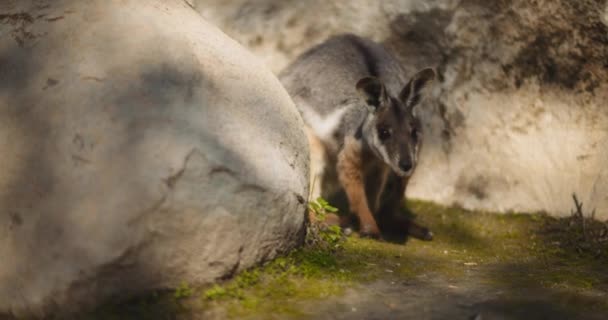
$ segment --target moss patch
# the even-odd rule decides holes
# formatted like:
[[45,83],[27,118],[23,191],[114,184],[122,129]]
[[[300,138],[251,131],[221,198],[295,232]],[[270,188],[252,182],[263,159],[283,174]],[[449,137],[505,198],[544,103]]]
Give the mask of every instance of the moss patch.
[[[559,240],[565,235],[547,231],[546,226],[556,220],[541,214],[499,214],[465,210],[453,207],[444,207],[421,201],[409,201],[406,209],[416,215],[418,222],[431,228],[436,236],[432,242],[410,240],[404,245],[350,237],[338,251],[304,248],[254,269],[242,273],[230,281],[203,288],[190,288],[184,285],[174,292],[162,294],[156,300],[148,301],[143,310],[159,308],[177,318],[182,315],[210,318],[299,318],[313,315],[315,311],[311,304],[340,296],[347,290],[365,286],[372,282],[389,278],[393,281],[426,281],[423,279],[440,279],[445,282],[466,284],[473,283],[477,286],[506,293],[505,301],[516,301],[521,291],[540,292],[563,305],[584,309],[608,311],[608,274],[603,267],[608,262],[605,258],[579,254],[560,245]],[[95,313],[98,319],[136,319],[139,311],[132,309],[134,302]],[[161,316],[147,319],[167,319]]]

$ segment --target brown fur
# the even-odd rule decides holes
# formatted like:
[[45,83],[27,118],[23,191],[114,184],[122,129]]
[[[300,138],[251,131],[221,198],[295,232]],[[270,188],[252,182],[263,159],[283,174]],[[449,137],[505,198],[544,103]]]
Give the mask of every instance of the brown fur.
[[[340,182],[347,196],[351,212],[355,214],[359,220],[360,232],[361,236],[368,237],[381,238],[381,232],[391,237],[403,238],[407,235],[424,240],[432,240],[432,234],[427,228],[417,224],[401,213],[401,207],[409,177],[401,177],[393,173],[386,167],[381,168],[380,176],[370,192],[366,193],[365,182],[370,176],[364,162],[365,157],[362,153],[361,142],[352,137],[346,137],[344,146],[338,157],[337,169]],[[343,225],[348,223],[348,219],[341,219],[331,216],[327,222],[331,224],[339,223]],[[373,205],[368,204],[368,199],[374,199]],[[372,171],[371,175],[378,173]]]
[[351,212],[355,213],[359,219],[360,227],[360,233],[365,236],[380,237],[380,231],[369,207],[365,191],[361,150],[361,142],[352,137],[346,137],[344,146],[338,157],[337,169],[339,179],[347,195]]

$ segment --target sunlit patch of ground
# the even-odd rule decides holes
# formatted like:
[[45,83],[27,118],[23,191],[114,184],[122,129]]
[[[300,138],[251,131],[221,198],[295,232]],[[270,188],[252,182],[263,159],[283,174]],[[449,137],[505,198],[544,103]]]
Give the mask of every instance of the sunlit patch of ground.
[[583,251],[573,242],[580,241],[580,229],[541,214],[500,214],[468,211],[456,208],[448,208],[421,201],[409,201],[406,207],[417,216],[417,221],[431,228],[436,236],[432,242],[410,240],[405,245],[351,237],[338,250],[332,251],[309,248],[300,250],[244,273],[225,283],[205,288],[192,288],[185,284],[176,291],[163,293],[116,306],[106,306],[90,316],[96,319],[210,319],[287,319],[405,318],[466,319],[480,315],[485,319],[603,319],[608,312],[608,275],[606,255],[601,254],[601,244],[596,244],[591,252]]

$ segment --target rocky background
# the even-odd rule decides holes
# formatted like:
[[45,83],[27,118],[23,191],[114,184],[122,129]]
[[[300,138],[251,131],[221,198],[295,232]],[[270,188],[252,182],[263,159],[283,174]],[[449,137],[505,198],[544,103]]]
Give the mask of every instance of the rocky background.
[[112,299],[120,300],[159,289],[205,285],[264,262],[302,243],[308,190],[308,151],[302,122],[290,98],[272,72],[277,73],[302,51],[336,33],[352,32],[384,42],[411,72],[424,66],[435,66],[441,75],[432,97],[419,111],[427,128],[421,163],[409,190],[409,196],[472,208],[531,211],[542,210],[558,215],[569,214],[573,191],[600,218],[608,218],[608,10],[605,1],[497,1],[451,1],[391,0],[384,1],[208,0],[4,0],[0,2],[0,270],[0,318],[28,319],[77,313]]
[[435,66],[441,75],[433,97],[420,111],[425,123],[425,142],[420,164],[408,190],[408,196],[471,208],[501,211],[544,211],[556,215],[568,215],[573,205],[571,195],[575,192],[588,210],[596,209],[596,217],[608,218],[608,6],[605,0],[513,0],[435,0],[337,1],[315,0],[189,0],[190,4],[208,19],[263,59],[274,72],[278,72],[300,53],[334,34],[349,32],[369,37],[383,43],[392,50],[410,72],[425,66]]

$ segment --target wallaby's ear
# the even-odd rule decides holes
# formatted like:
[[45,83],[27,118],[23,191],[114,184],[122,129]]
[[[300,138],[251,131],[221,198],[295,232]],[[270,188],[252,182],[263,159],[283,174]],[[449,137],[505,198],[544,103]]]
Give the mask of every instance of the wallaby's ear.
[[436,76],[435,71],[431,68],[425,68],[414,75],[407,85],[406,84],[399,95],[399,99],[400,99],[407,109],[411,111],[419,102],[421,102],[425,94],[426,89],[434,80]]
[[368,105],[373,107],[376,109],[380,107],[387,99],[387,95],[386,90],[384,86],[380,80],[374,77],[367,77],[358,81],[356,85],[357,90],[359,93],[365,100]]

